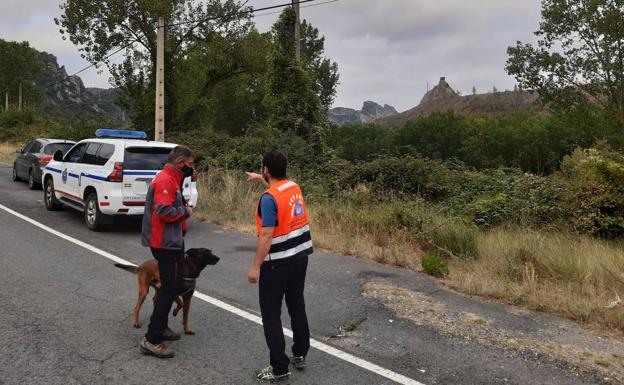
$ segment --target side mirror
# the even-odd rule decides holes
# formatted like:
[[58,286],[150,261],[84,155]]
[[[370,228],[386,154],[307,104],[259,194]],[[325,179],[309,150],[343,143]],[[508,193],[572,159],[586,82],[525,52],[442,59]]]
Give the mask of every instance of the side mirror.
[[54,161],[62,162],[63,160],[63,154],[61,150],[58,150],[54,153],[53,158]]

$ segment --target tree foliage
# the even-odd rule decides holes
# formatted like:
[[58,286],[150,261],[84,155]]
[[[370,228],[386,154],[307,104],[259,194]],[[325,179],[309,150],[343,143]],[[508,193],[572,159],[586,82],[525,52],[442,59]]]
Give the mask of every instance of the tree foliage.
[[4,106],[4,96],[7,91],[12,99],[16,101],[19,90],[19,84],[22,83],[23,95],[23,103],[30,104],[37,102],[42,96],[42,92],[36,83],[39,79],[42,73],[44,66],[43,62],[35,50],[31,48],[27,42],[17,42],[7,41],[0,39],[0,81],[0,94],[2,97],[2,106]]
[[587,103],[594,103],[602,106],[623,122],[624,116],[624,0],[542,0],[542,20],[538,30],[534,33],[540,38],[536,46],[520,42],[508,49],[509,57],[506,68],[507,72],[515,77],[524,89],[536,90],[548,105],[557,110],[568,110]]
[[578,147],[586,148],[591,146],[598,140],[607,141],[617,148],[624,148],[624,144],[617,121],[598,106],[589,105],[572,112],[541,115],[516,114],[504,117],[463,117],[450,113],[437,113],[412,121],[393,129],[383,128],[373,124],[349,125],[333,127],[328,136],[328,143],[338,156],[350,161],[369,161],[381,156],[393,155],[412,156],[422,156],[434,159],[457,160],[479,169],[503,167],[512,167],[539,174],[550,174],[556,171],[562,158]]
[[[95,64],[104,63],[111,72],[114,85],[120,89],[120,104],[128,109],[135,125],[144,128],[153,126],[154,116],[153,92],[155,77],[156,47],[156,30],[158,18],[164,16],[167,26],[165,60],[165,104],[167,125],[175,127],[178,95],[179,90],[177,86],[178,68],[192,49],[196,49],[196,43],[213,41],[215,35],[235,38],[247,32],[252,26],[247,16],[240,13],[244,9],[238,1],[230,0],[225,1],[213,0],[199,3],[192,0],[133,0],[127,1],[107,0],[103,1],[77,0],[67,0],[60,6],[63,12],[60,18],[55,20],[60,27],[61,34],[78,46],[84,58]],[[117,50],[124,50],[125,58],[122,63],[116,63],[107,56]]]
[[[315,86],[311,75],[295,56],[295,47],[294,32],[296,17],[294,10],[288,7],[280,15],[277,22],[273,26],[272,33],[273,45],[271,55],[271,65],[268,83],[269,91],[267,95],[267,103],[270,113],[269,124],[281,131],[293,131],[302,136],[306,136],[312,132],[313,128],[323,121],[324,117],[319,96],[315,91]],[[312,67],[313,60],[311,57],[308,61]],[[312,52],[312,49],[308,50],[304,49],[303,52]]]
[[[166,21],[165,84],[166,131],[194,130],[200,127],[237,136],[250,132],[259,127],[270,125],[282,131],[292,130],[301,135],[307,135],[324,120],[324,113],[334,100],[338,79],[337,64],[324,56],[324,38],[316,28],[304,20],[301,26],[301,62],[294,59],[294,11],[286,7],[270,33],[259,33],[249,18],[248,9],[237,0],[211,0],[201,3],[194,0],[155,1],[137,0],[124,1],[108,0],[97,2],[82,0],[66,0],[61,6],[63,14],[57,21],[63,35],[77,45],[85,58],[93,63],[103,62],[111,72],[113,85],[119,89],[118,104],[127,110],[135,127],[150,130],[154,122],[154,95],[157,18],[164,15]],[[107,56],[120,49],[124,51],[125,58],[120,64]]]

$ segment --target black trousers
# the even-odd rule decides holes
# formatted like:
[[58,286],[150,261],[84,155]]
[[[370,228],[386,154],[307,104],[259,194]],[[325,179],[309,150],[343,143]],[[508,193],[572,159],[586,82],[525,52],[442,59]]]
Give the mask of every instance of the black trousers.
[[181,269],[184,258],[184,249],[174,250],[158,249],[152,248],[151,250],[154,257],[158,262],[161,284],[150,320],[147,332],[145,336],[148,341],[154,344],[162,343],[162,335],[164,331],[168,326],[168,315],[179,291],[179,286],[181,278]]
[[308,261],[308,256],[294,258],[290,260],[281,260],[263,263],[260,273],[259,286],[259,298],[265,337],[270,353],[270,363],[273,367],[274,374],[279,375],[287,373],[290,361],[285,352],[285,340],[281,320],[281,309],[284,296],[290,317],[294,343],[292,349],[293,356],[306,356],[310,347],[310,337],[304,298],[304,287]]

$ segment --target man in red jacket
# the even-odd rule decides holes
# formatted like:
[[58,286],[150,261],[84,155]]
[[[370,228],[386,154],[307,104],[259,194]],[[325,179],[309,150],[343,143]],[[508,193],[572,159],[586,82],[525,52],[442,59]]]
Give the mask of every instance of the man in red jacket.
[[180,339],[180,334],[172,331],[168,326],[168,314],[177,295],[182,263],[184,258],[184,235],[187,229],[187,220],[192,214],[192,209],[186,205],[181,188],[184,179],[193,174],[194,158],[193,152],[187,146],[176,146],[169,155],[168,161],[163,170],[157,174],[152,182],[147,194],[142,227],[142,245],[150,248],[154,257],[158,262],[161,286],[155,302],[147,333],[140,343],[140,348],[143,353],[163,358],[174,357],[174,352],[163,341],[171,341]]

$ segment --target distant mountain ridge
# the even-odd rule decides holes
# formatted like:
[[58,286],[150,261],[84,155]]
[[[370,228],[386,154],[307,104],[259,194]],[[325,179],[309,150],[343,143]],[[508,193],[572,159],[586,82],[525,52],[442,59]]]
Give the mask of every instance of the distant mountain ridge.
[[369,122],[375,119],[392,116],[398,114],[398,111],[393,107],[387,104],[383,106],[373,101],[365,101],[361,110],[356,110],[351,108],[337,107],[330,109],[327,114],[328,119],[332,122],[340,125],[345,124],[352,124]]
[[409,121],[424,117],[436,112],[444,112],[451,111],[462,116],[477,116],[481,115],[494,116],[500,116],[509,115],[516,112],[526,112],[533,113],[541,111],[542,107],[537,104],[538,95],[534,93],[523,91],[508,91],[474,95],[462,96],[452,89],[443,76],[438,84],[424,95],[419,105],[411,109],[395,115],[377,118],[373,122],[385,127],[391,127],[400,126]]
[[56,56],[46,52],[37,52],[44,64],[44,74],[37,84],[44,89],[44,96],[39,108],[43,112],[54,117],[69,120],[79,119],[84,120],[103,118],[112,120],[115,124],[122,124],[127,120],[124,111],[113,102],[116,94],[116,89],[86,88],[80,77],[68,75],[64,66],[59,66]]

